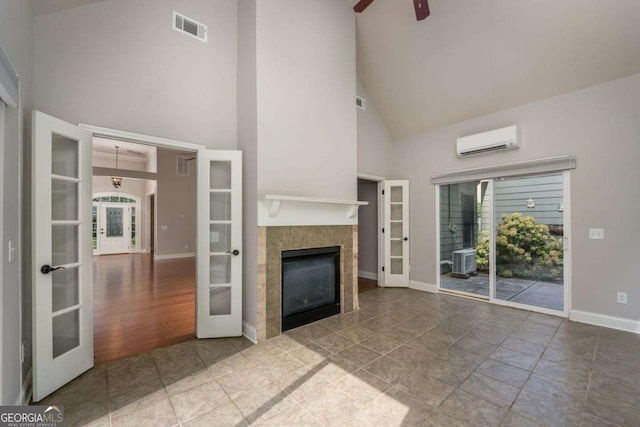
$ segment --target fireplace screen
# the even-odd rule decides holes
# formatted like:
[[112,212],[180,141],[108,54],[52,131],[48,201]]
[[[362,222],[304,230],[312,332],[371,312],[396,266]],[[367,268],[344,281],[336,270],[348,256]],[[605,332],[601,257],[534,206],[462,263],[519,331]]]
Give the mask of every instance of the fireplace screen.
[[287,251],[282,251],[282,330],[288,330],[336,314],[340,312],[340,247],[329,247]]

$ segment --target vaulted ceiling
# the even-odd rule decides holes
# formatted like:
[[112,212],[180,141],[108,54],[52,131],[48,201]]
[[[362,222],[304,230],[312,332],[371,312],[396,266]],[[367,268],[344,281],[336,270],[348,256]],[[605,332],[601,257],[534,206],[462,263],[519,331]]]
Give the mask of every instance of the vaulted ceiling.
[[[357,73],[392,134],[397,138],[411,135],[537,100],[561,94],[640,72],[640,0],[429,0],[431,15],[424,21],[416,21],[412,0],[375,0],[363,13],[357,15]],[[31,0],[35,15],[105,0]],[[346,0],[351,6],[358,0]]]
[[[429,0],[431,15],[424,21],[416,22],[412,0],[375,0],[364,12],[357,15],[357,70],[360,78],[393,135],[397,138],[415,134],[457,122],[640,72],[640,0],[628,0]],[[352,6],[357,0],[348,0]]]

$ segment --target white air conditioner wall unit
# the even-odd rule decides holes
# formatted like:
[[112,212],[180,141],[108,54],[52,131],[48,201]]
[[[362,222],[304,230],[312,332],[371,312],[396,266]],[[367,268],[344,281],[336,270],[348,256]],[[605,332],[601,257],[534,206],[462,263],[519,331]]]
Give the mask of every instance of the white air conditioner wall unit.
[[476,262],[476,249],[465,249],[453,251],[453,258],[452,273],[459,275],[467,275],[475,273],[477,269]]
[[467,157],[473,155],[498,151],[511,150],[520,148],[520,142],[518,138],[518,130],[516,125],[459,138],[457,140],[457,153],[458,157]]

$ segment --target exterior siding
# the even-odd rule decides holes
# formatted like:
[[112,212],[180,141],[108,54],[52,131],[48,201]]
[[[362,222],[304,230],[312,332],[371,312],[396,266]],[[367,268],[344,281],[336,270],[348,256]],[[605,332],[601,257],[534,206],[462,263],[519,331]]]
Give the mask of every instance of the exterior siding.
[[[563,213],[559,208],[563,202],[563,175],[550,175],[549,176],[496,180],[494,185],[495,197],[495,209],[496,221],[500,222],[503,214],[510,214],[519,212],[526,216],[533,216],[538,224],[555,225],[563,225]],[[532,198],[535,202],[535,207],[529,209],[526,202]]]

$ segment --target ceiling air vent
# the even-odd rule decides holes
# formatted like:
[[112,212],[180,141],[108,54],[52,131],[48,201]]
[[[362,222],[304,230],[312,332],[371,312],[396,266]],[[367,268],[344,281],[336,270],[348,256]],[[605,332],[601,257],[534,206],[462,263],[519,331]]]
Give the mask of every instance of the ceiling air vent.
[[180,32],[195,38],[206,43],[207,41],[207,26],[196,21],[181,14],[174,11],[173,14],[173,29]]
[[361,109],[364,110],[366,110],[366,103],[365,99],[359,96],[356,96],[356,106]]

